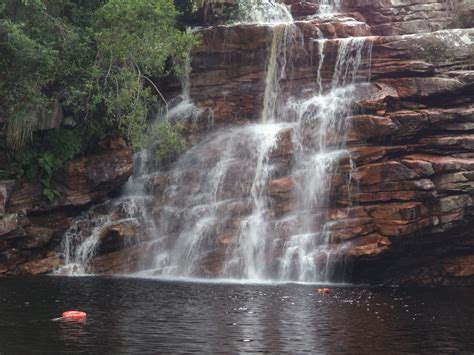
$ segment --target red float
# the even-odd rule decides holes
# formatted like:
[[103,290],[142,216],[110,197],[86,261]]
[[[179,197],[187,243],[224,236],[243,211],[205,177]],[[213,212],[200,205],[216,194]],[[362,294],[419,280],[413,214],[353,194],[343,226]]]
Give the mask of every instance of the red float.
[[321,294],[329,294],[333,291],[331,289],[327,288],[318,288],[314,291],[316,291],[316,293]]
[[62,313],[62,318],[66,319],[77,320],[81,320],[85,319],[87,315],[85,312],[79,311],[67,311]]

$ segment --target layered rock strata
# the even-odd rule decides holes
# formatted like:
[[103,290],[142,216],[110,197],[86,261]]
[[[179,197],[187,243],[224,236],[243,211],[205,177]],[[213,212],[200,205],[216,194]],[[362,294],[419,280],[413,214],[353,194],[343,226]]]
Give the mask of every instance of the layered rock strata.
[[122,186],[133,172],[133,161],[130,149],[126,147],[125,142],[120,138],[107,141],[103,143],[102,151],[95,154],[71,161],[59,172],[55,178],[54,187],[61,197],[52,201],[47,200],[42,192],[42,186],[38,184],[33,184],[23,181],[0,181],[0,275],[9,274],[38,274],[47,273],[63,264],[63,260],[56,253],[64,233],[71,225],[73,218],[92,203],[97,202]]
[[[473,28],[449,29],[463,24],[455,23],[460,11],[472,11],[467,4],[432,1],[421,3],[417,1],[342,1],[346,11],[331,18],[305,17],[294,24],[299,34],[296,59],[281,82],[281,91],[288,96],[303,96],[321,76],[324,88],[331,84],[340,38],[369,36],[373,46],[369,72],[362,69],[357,75],[371,77],[370,83],[360,85],[354,103],[355,107],[348,144],[352,160],[340,161],[340,174],[334,177],[330,194],[335,202],[328,206],[333,240],[339,253],[352,268],[351,281],[372,283],[465,284],[474,282],[472,258],[474,251],[474,193],[474,113]],[[195,50],[192,77],[192,96],[203,111],[212,113],[215,127],[257,121],[262,109],[266,65],[273,29],[267,26],[242,25],[230,27],[216,27],[203,30],[203,44]],[[275,223],[299,207],[294,199],[294,177],[287,175],[293,162],[292,132],[287,132],[280,137],[274,156],[284,162],[268,187]],[[203,269],[212,274],[219,270],[220,256],[219,246],[232,241],[232,231],[218,238],[216,250],[211,253]],[[195,130],[207,129],[207,117],[191,123]],[[320,43],[324,43],[324,60],[319,72],[315,70],[321,59]],[[350,175],[351,185],[346,183]]]

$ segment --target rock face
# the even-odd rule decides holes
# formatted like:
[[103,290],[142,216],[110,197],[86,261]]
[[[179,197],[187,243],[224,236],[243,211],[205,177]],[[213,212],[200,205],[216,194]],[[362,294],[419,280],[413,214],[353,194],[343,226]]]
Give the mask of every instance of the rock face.
[[[358,75],[370,77],[370,84],[361,84],[357,94],[348,144],[354,168],[349,167],[350,160],[340,161],[340,176],[334,176],[330,194],[335,202],[328,206],[332,221],[332,239],[346,263],[352,266],[351,280],[355,282],[437,284],[474,284],[473,256],[474,252],[474,70],[474,30],[469,22],[472,6],[468,2],[420,1],[414,0],[390,1],[343,0],[343,13],[328,19],[309,17],[317,6],[311,2],[289,1],[293,14],[302,18],[295,23],[296,58],[289,73],[281,82],[281,91],[296,96],[318,80],[316,68],[321,59],[321,53],[316,42],[324,36],[324,60],[320,68],[322,86],[330,86],[335,67],[340,38],[368,36],[373,44],[371,63],[364,63]],[[203,113],[212,111],[215,127],[258,120],[262,109],[266,63],[272,43],[272,29],[267,26],[242,25],[230,27],[214,27],[203,30],[203,43],[194,53],[191,93]],[[268,192],[272,199],[272,214],[282,216],[299,207],[292,200],[294,189],[293,177],[281,170],[280,175],[269,183]],[[285,157],[287,166],[291,165],[293,132],[287,132],[275,149],[275,155]],[[204,263],[203,271],[212,275],[219,269],[223,252],[216,249]],[[207,116],[195,121],[191,123],[195,130],[207,129]],[[217,237],[221,244],[233,243],[232,233],[227,232]],[[352,184],[343,183],[350,172]]]
[[[325,89],[330,88],[342,40],[354,37],[366,37],[371,56],[363,59],[357,75],[371,80],[356,87],[347,147],[351,157],[341,157],[338,169],[330,175],[331,184],[325,192],[330,198],[314,216],[315,222],[324,214],[335,252],[351,271],[348,282],[474,285],[474,36],[474,30],[469,22],[472,7],[469,2],[432,0],[342,0],[341,12],[330,17],[313,16],[319,9],[318,2],[287,0],[287,4],[297,20],[291,28],[292,53],[294,60],[285,64],[289,68],[280,81],[281,98],[304,97],[315,92],[315,82]],[[198,114],[189,119],[188,124],[197,140],[211,127],[216,129],[259,121],[263,107],[265,80],[274,32],[282,30],[279,26],[241,24],[233,26],[214,26],[202,30],[202,44],[194,50],[191,79],[191,95],[198,108]],[[39,273],[49,271],[61,262],[50,250],[71,215],[60,210],[40,223],[29,223],[21,212],[44,212],[49,208],[41,198],[37,187],[26,185],[13,187],[11,182],[1,182],[0,187],[0,212],[4,211],[0,226],[0,273]],[[96,201],[125,181],[133,169],[130,154],[125,148],[113,152],[72,162],[64,170],[59,188],[63,196],[54,207],[77,207]],[[99,251],[89,265],[95,273],[122,273],[136,270],[144,256],[154,254],[146,231],[121,216],[115,216],[100,235]],[[276,167],[265,189],[271,207],[265,212],[277,232],[283,235],[289,226],[287,216],[300,207],[295,199],[295,188],[298,177],[291,174],[295,153],[295,131],[288,129],[281,132],[269,157]],[[225,209],[225,225],[209,231],[208,252],[201,265],[200,272],[208,277],[220,273],[227,247],[237,243],[235,234],[241,219],[255,207],[247,197],[252,187],[245,181],[235,181],[237,174],[228,174],[219,193],[233,202],[219,208]],[[146,192],[155,197],[151,215],[160,215],[163,192],[170,183],[170,177],[159,173],[146,184]],[[180,216],[166,220],[171,229],[179,226]],[[201,175],[198,171],[190,171],[186,183]],[[169,93],[178,88],[175,82],[168,82]],[[235,169],[245,170],[244,164]]]
[[133,170],[133,161],[131,151],[115,139],[108,142],[101,152],[69,162],[55,178],[55,189],[60,193],[60,197],[54,201],[49,201],[42,195],[42,186],[18,181],[0,181],[0,274],[37,274],[48,273],[63,263],[54,250],[60,241],[63,234],[69,227],[73,217],[81,212],[81,208],[99,200],[103,198],[126,182]]

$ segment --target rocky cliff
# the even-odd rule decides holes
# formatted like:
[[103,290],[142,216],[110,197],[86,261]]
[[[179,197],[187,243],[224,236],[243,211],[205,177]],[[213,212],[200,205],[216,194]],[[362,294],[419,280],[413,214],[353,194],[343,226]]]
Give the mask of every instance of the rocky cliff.
[[51,202],[43,194],[41,185],[18,180],[0,181],[0,275],[7,274],[39,274],[49,272],[63,263],[59,257],[57,251],[64,233],[70,227],[74,217],[78,215],[91,204],[96,203],[123,185],[133,172],[133,161],[131,151],[126,145],[124,140],[118,137],[101,142],[96,153],[71,161],[59,172],[55,178],[54,186],[60,197]]
[[[304,97],[314,91],[316,82],[323,90],[331,85],[342,40],[355,37],[369,43],[370,55],[363,58],[357,76],[371,80],[356,85],[347,148],[351,156],[339,160],[339,168],[332,174],[328,201],[321,211],[325,216],[334,248],[350,274],[348,280],[356,282],[403,284],[474,284],[474,49],[473,8],[468,2],[432,0],[341,0],[341,12],[332,16],[315,16],[319,10],[319,2],[286,0],[287,4],[296,20],[293,25],[292,62],[285,63],[288,69],[279,82],[280,97]],[[202,29],[202,44],[194,50],[190,91],[197,108],[188,125],[197,141],[213,130],[255,122],[261,117],[269,58],[275,31],[274,26],[243,24],[230,26],[215,26]],[[63,196],[56,210],[43,221],[43,208],[34,186],[14,187],[11,182],[0,183],[0,206],[6,213],[0,222],[0,273],[40,273],[49,271],[62,262],[50,249],[65,227],[64,220],[69,218],[67,206],[82,206],[103,196],[131,173],[130,153],[122,149],[110,154],[70,163],[64,170]],[[145,231],[128,222],[115,225],[104,232],[99,252],[90,264],[94,272],[111,273],[135,271],[147,247],[148,237],[132,238]],[[294,130],[281,132],[270,156],[278,168],[265,188],[271,202],[267,212],[275,225],[299,207],[294,193],[297,177],[290,175],[295,162]],[[205,275],[219,274],[227,246],[235,242],[235,224],[253,207],[243,199],[225,208],[229,219],[224,230],[215,231],[207,257],[202,260],[201,272]],[[147,191],[156,198],[149,207],[155,215],[164,201],[160,199],[169,181],[167,175],[159,172],[147,184]],[[239,194],[235,189],[238,184],[230,175],[225,185],[229,194]],[[114,240],[135,240],[123,250]],[[179,88],[173,81],[166,84],[170,93]],[[25,210],[30,213],[30,223],[22,220]],[[283,224],[278,230],[283,234],[286,228]]]
[[[289,1],[301,36],[295,49],[298,53],[290,71],[281,84],[281,92],[304,95],[305,90],[318,80],[316,68],[322,56],[315,41],[325,37],[324,58],[320,71],[323,86],[330,85],[341,38],[369,36],[373,45],[370,61],[358,75],[370,77],[370,83],[359,86],[348,144],[355,167],[349,165],[350,160],[341,161],[340,173],[333,178],[331,195],[334,202],[329,206],[333,243],[337,243],[339,252],[352,267],[352,281],[373,283],[464,284],[474,282],[474,122],[474,32],[472,21],[472,5],[460,2],[428,1],[377,1],[349,0],[342,2],[343,12],[331,18],[311,17],[318,10],[314,3]],[[203,30],[203,43],[195,52],[192,77],[192,95],[205,113],[201,121],[192,121],[195,129],[207,128],[209,111],[216,127],[231,124],[241,124],[258,119],[262,108],[266,60],[272,39],[272,29],[267,26],[240,25],[231,27],[219,26]],[[292,132],[281,135],[274,156],[287,159],[277,179],[271,181],[268,188],[273,200],[273,213],[280,215],[299,207],[292,200],[295,178],[287,175],[293,154]],[[348,173],[352,182],[346,185]]]

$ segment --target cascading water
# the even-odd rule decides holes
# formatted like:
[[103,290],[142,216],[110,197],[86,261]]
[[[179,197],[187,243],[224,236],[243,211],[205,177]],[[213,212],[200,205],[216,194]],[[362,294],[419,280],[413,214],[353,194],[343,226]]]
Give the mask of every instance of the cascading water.
[[[281,86],[290,82],[297,54],[305,51],[305,41],[299,26],[291,22],[285,6],[268,1],[257,1],[277,9],[278,15],[267,9],[271,17],[261,18],[265,11],[248,19],[249,22],[276,23],[270,27],[272,36],[268,49],[263,104],[260,123],[221,130],[211,133],[200,143],[190,149],[166,173],[167,187],[156,196],[146,193],[144,187],[148,172],[138,171],[127,186],[125,195],[156,201],[148,204],[143,202],[126,218],[136,218],[141,215],[140,221],[152,236],[153,263],[143,263],[141,274],[172,277],[200,277],[204,275],[216,277],[250,280],[268,280],[314,282],[326,282],[332,280],[332,270],[337,261],[337,249],[331,242],[331,220],[328,209],[332,178],[337,174],[339,161],[350,156],[345,146],[350,125],[351,101],[357,82],[367,80],[358,76],[360,66],[370,60],[371,42],[366,38],[352,38],[332,40],[338,48],[332,79],[322,81],[328,41],[319,30],[319,38],[311,40],[310,46],[318,45],[319,60],[316,66],[317,78],[312,88],[313,96],[291,94]],[[101,217],[95,223],[99,226],[86,238],[72,228],[65,240],[65,250],[68,267],[87,271],[87,265],[100,238],[100,233],[111,221]],[[270,182],[280,178],[287,179],[293,187],[292,199],[293,207],[283,214],[276,212],[269,191]],[[282,163],[275,154],[279,142],[290,133],[293,147],[291,163]],[[183,81],[183,102],[192,102],[189,94],[189,82]],[[326,4],[334,10],[334,2]]]
[[239,19],[241,22],[266,24],[281,23],[289,23],[293,20],[292,16],[284,4],[283,5],[273,0],[238,0],[239,8]]
[[[219,132],[189,151],[176,165],[172,173],[170,185],[165,192],[166,205],[161,207],[158,235],[165,236],[153,269],[159,275],[192,277],[210,273],[218,277],[257,280],[327,281],[330,277],[332,247],[329,242],[331,234],[328,228],[330,223],[324,213],[332,176],[336,172],[340,158],[349,155],[344,148],[349,125],[350,101],[364,52],[370,52],[370,42],[362,39],[352,38],[340,40],[338,54],[332,84],[327,92],[302,100],[291,98],[284,100],[280,86],[292,64],[292,51],[298,46],[304,46],[298,27],[292,24],[281,24],[273,27],[273,36],[269,50],[261,124]],[[296,184],[295,199],[300,207],[280,220],[271,220],[272,209],[268,191],[268,185],[278,167],[271,155],[282,135],[287,130],[292,130],[295,147],[295,163],[291,175]],[[281,235],[282,225],[286,225],[285,235]],[[295,121],[287,120],[296,115]]]
[[136,225],[136,230],[140,230],[140,234],[154,234],[156,230],[155,224],[145,205],[150,196],[145,191],[145,183],[150,176],[149,171],[150,151],[144,150],[135,156],[135,171],[133,176],[124,187],[121,197],[96,206],[79,216],[65,234],[62,243],[62,252],[64,259],[64,266],[57,270],[55,274],[80,276],[93,273],[91,261],[96,254],[101,243],[111,228],[122,225]]
[[341,4],[340,3],[341,0],[321,0],[320,5],[320,13],[324,15],[331,14],[339,10]]

